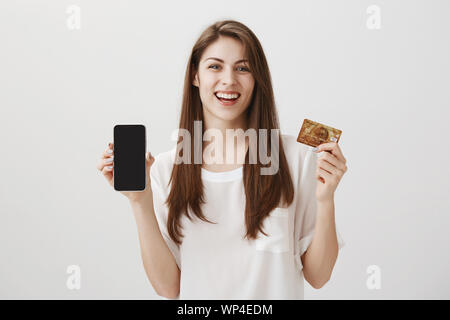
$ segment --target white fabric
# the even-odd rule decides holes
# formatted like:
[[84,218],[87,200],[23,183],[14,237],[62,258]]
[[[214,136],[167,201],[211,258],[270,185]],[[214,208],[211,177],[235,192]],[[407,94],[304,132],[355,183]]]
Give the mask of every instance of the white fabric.
[[[179,299],[304,299],[304,281],[300,256],[305,252],[313,239],[316,214],[315,188],[316,184],[315,173],[317,154],[308,146],[297,142],[295,137],[290,135],[282,135],[284,149],[291,173],[295,191],[293,203],[287,208],[277,208],[264,220],[263,229],[270,237],[261,234],[258,240],[244,240],[245,230],[245,193],[242,179],[243,167],[231,171],[217,173],[201,169],[206,203],[202,208],[205,217],[216,224],[207,223],[197,218],[191,221],[183,215],[182,222],[183,244],[179,248],[168,235],[167,226],[168,207],[164,203],[170,191],[169,181],[175,157],[176,148],[156,156],[150,172],[155,211],[161,232],[181,271],[181,278]],[[337,230],[339,250],[345,243]]]

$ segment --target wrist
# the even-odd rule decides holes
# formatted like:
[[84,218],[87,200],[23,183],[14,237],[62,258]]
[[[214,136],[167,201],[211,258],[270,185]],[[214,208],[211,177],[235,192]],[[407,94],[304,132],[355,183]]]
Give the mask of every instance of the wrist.
[[131,206],[136,207],[146,207],[151,204],[151,205],[153,204],[153,200],[151,194],[150,196],[142,195],[138,195],[140,196],[132,197],[128,197],[129,203],[130,201]]
[[318,201],[317,204],[317,216],[320,217],[326,218],[327,220],[331,218],[335,219],[334,218],[334,214],[335,210],[334,202],[333,200],[323,201],[325,200],[321,201]]

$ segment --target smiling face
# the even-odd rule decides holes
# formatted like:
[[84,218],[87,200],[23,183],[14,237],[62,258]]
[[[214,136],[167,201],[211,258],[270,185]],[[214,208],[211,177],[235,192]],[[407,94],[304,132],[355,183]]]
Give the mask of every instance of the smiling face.
[[250,71],[248,62],[244,56],[244,47],[240,41],[230,37],[225,37],[221,37],[205,49],[199,62],[198,71],[195,76],[193,84],[198,87],[206,122],[226,121],[229,122],[241,123],[245,117],[245,111],[248,107],[251,99],[254,86],[254,78]]

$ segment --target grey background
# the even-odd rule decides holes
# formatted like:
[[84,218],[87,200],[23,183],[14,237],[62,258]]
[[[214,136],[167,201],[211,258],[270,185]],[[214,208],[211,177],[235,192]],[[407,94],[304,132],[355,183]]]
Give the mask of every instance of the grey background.
[[[0,1],[0,133],[1,137],[0,194],[0,299],[157,299],[142,266],[135,222],[127,199],[112,189],[95,167],[99,158],[113,137],[113,125],[121,123],[143,123],[147,128],[147,148],[155,155],[173,147],[171,135],[178,125],[183,81],[187,59],[194,42],[205,27],[219,19],[230,18],[244,22],[259,38],[267,56],[272,76],[282,132],[296,136],[305,117],[342,129],[343,133],[340,143],[349,169],[336,190],[336,223],[347,245],[341,251],[331,280],[319,291],[306,284],[305,299],[450,299],[449,265],[449,157],[448,138],[450,57],[448,1],[316,1],[60,1]],[[66,268],[73,264],[81,266],[81,290],[68,290]],[[369,5],[378,5],[381,10],[381,30],[369,30],[366,25]],[[369,290],[366,285],[369,265],[378,265],[381,270],[381,290]],[[70,4],[81,7],[81,30],[70,30],[66,24]]]

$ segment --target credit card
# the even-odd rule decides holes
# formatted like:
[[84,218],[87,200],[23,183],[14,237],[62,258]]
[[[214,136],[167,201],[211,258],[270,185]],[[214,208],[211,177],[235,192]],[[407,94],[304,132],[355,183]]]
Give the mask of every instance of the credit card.
[[305,118],[298,136],[297,141],[310,146],[315,147],[323,143],[334,142],[338,143],[342,133],[342,131],[334,128]]

